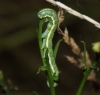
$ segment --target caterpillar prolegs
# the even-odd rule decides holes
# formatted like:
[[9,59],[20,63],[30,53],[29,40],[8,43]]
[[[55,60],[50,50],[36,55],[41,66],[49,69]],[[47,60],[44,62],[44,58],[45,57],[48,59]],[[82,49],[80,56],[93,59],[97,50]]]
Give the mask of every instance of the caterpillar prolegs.
[[52,41],[54,34],[55,31],[57,27],[58,22],[58,18],[56,12],[53,10],[48,8],[44,8],[46,9],[43,9],[38,12],[38,16],[40,19],[44,19],[45,22],[49,21],[48,22],[48,24],[46,29],[45,32],[42,33],[42,36],[43,42],[42,48],[44,52],[43,58],[44,57],[45,59],[47,55],[48,56],[50,67],[52,75],[54,82],[54,86],[56,86],[58,81],[59,81],[59,71],[56,64],[53,51],[52,46]]

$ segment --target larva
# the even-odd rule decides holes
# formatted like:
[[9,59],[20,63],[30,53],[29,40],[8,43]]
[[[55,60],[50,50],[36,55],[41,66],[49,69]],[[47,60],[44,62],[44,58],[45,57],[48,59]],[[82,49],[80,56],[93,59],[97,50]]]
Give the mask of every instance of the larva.
[[44,8],[46,9],[43,9],[38,12],[38,16],[40,19],[44,19],[45,22],[49,21],[48,22],[48,24],[46,29],[45,32],[44,31],[42,35],[43,41],[42,49],[44,50],[44,56],[43,56],[45,59],[47,53],[49,61],[49,62],[52,74],[54,82],[54,86],[56,86],[58,81],[59,81],[59,71],[56,65],[54,56],[52,46],[52,41],[54,34],[55,31],[57,27],[58,22],[58,18],[56,12],[53,10],[48,8]]

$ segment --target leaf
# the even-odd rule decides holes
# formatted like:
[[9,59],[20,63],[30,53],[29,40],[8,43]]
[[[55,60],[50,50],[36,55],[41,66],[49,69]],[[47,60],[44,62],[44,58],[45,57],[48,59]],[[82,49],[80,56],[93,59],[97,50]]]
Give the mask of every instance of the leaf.
[[38,74],[41,72],[39,71],[44,71],[48,70],[46,66],[40,66],[37,73]]
[[55,47],[54,50],[54,57],[56,60],[57,51],[58,53],[58,48],[60,44],[63,39],[59,39],[61,40],[57,40],[59,41],[57,42]]
[[80,41],[82,42],[84,46],[84,50],[83,61],[83,62],[86,67],[86,45],[84,41]]

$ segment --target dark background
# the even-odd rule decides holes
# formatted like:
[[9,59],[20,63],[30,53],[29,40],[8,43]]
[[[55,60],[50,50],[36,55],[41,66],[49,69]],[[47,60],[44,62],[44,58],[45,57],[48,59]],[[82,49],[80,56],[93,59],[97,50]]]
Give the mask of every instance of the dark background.
[[[57,6],[54,6],[44,0],[0,0],[0,70],[3,72],[4,76],[4,80],[6,84],[9,78],[15,86],[18,87],[18,91],[19,95],[32,95],[32,92],[35,91],[40,95],[50,95],[49,90],[46,84],[46,77],[44,72],[40,72],[37,76],[38,67],[42,65],[41,57],[39,51],[38,43],[36,35],[36,30],[38,27],[39,22],[39,18],[37,16],[38,11],[43,8],[48,8],[46,7],[52,8],[58,11],[58,10]],[[59,84],[57,88],[56,89],[57,95],[75,95],[83,76],[82,70],[78,68],[69,62],[68,63],[67,59],[63,56],[68,55],[74,56],[69,46],[62,42],[59,49],[57,57],[57,61],[56,61],[60,71],[61,71],[61,79]],[[92,43],[98,41],[100,41],[100,30],[90,23],[84,20],[82,20],[66,12],[64,12],[65,18],[64,22],[61,24],[61,28],[63,31],[65,27],[67,27],[69,32],[69,35],[74,38],[76,42],[83,51],[83,46],[81,42],[80,41],[82,40],[86,42],[87,48],[88,51],[91,59],[93,61],[95,55],[91,49]],[[94,0],[62,0],[60,1],[75,10],[90,17],[99,22],[100,22],[100,1]],[[92,93],[93,88],[89,85],[89,82],[86,82],[86,84],[82,92],[82,95],[100,95],[97,93]],[[62,36],[57,33],[55,33],[54,41],[54,45],[57,40],[61,38]],[[97,78],[99,81],[100,77],[100,71],[96,72]]]

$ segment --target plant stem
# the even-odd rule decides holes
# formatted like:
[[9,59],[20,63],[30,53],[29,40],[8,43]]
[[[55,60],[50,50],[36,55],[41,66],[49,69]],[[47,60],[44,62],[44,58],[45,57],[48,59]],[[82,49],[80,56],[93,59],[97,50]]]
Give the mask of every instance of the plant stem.
[[[86,82],[87,78],[92,70],[94,69],[90,67],[86,69],[84,73],[84,76],[78,90],[76,94],[76,95],[80,95],[84,86],[85,82]],[[95,67],[95,66],[97,62],[98,61],[94,61],[92,64],[93,67]]]
[[[42,21],[44,20],[40,20],[39,26],[39,30],[37,31],[37,35],[38,39],[39,47],[41,55],[42,58],[43,55],[43,50],[41,49],[42,45],[42,27],[44,22]],[[42,61],[44,65],[46,65],[46,61],[43,57],[42,60]]]
[[[47,58],[42,58],[43,65],[46,66],[47,66],[48,70],[46,71],[47,75],[47,77],[48,83],[49,81],[51,95],[57,95],[55,93],[54,84],[51,72],[50,67],[48,60],[48,58],[46,59]],[[41,49],[42,45],[42,28],[44,21],[42,20],[40,20],[39,26],[39,30],[37,31],[38,33],[37,32],[38,36],[37,34],[38,38],[38,41],[41,55],[41,58],[44,54],[43,53],[43,49]]]
[[56,95],[54,85],[54,83],[51,72],[49,62],[47,64],[48,69],[47,73],[48,75],[48,79],[50,87],[51,95]]

